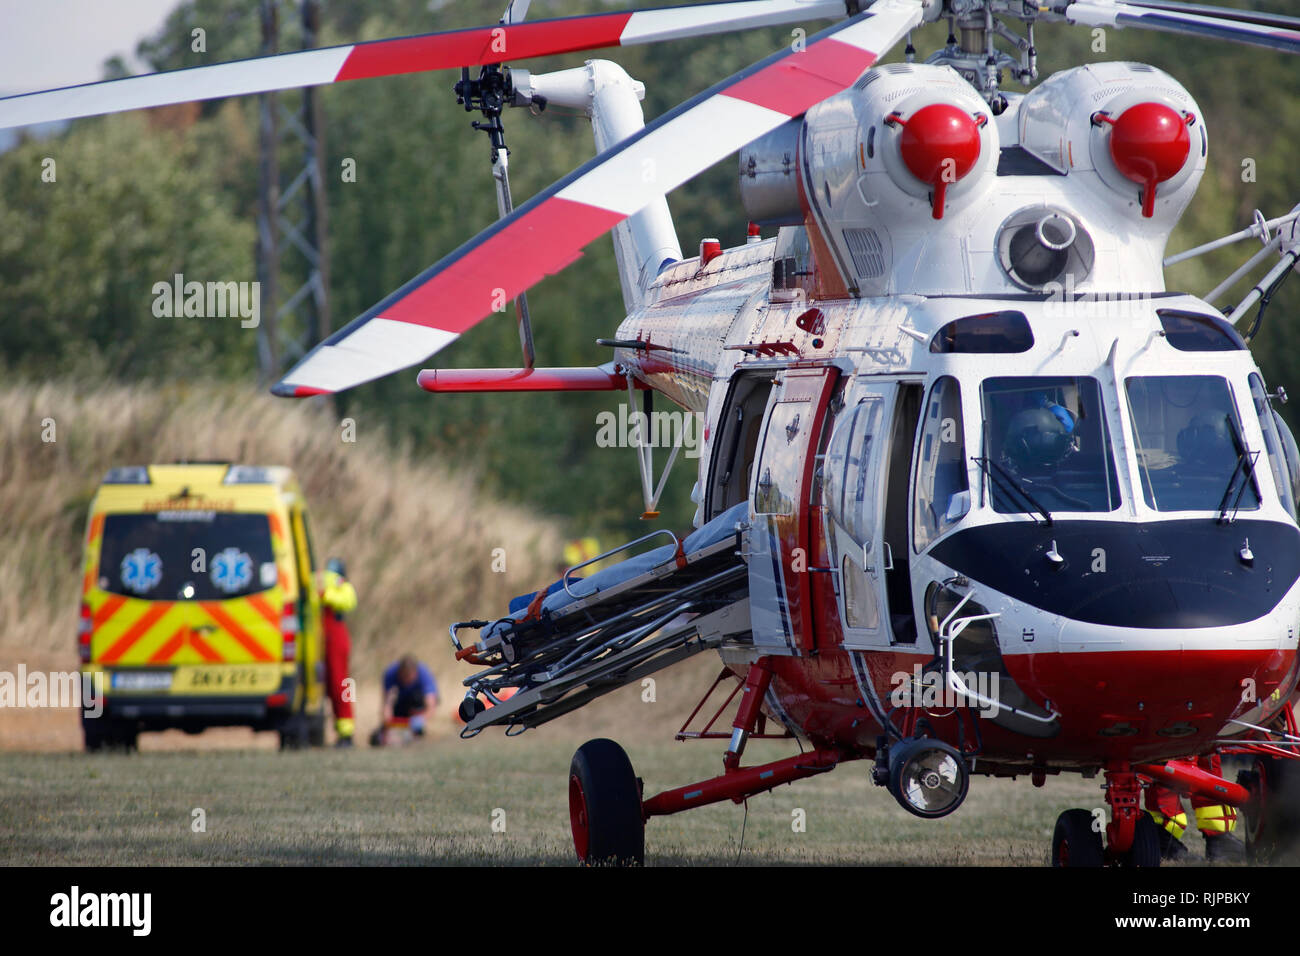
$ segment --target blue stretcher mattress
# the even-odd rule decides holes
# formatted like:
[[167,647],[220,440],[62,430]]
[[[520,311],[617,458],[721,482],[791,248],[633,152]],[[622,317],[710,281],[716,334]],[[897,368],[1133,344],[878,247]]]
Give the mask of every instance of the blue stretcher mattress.
[[[627,559],[585,578],[569,577],[569,593],[564,589],[562,580],[549,586],[542,606],[543,612],[553,613],[576,600],[614,587],[648,572],[674,559],[677,546],[663,545]],[[749,503],[742,502],[725,511],[686,537],[682,544],[684,553],[688,555],[715,545],[734,534],[737,523],[746,522]],[[511,612],[508,619],[499,620],[481,631],[483,640],[500,634],[524,617],[537,592],[517,597],[510,602]]]

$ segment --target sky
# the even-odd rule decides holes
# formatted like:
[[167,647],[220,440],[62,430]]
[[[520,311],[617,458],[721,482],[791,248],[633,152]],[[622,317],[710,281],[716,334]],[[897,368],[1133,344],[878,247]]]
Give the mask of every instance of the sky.
[[160,27],[168,13],[179,4],[179,0],[0,0],[0,96],[100,80],[105,59],[120,53],[135,70],[144,69],[133,55],[137,42]]

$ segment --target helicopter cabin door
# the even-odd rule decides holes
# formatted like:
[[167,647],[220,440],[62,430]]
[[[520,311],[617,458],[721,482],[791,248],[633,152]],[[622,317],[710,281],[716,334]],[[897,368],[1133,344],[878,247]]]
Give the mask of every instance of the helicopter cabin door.
[[826,453],[824,486],[829,553],[839,584],[843,645],[849,649],[866,649],[916,643],[917,634],[912,603],[908,537],[909,489],[914,437],[919,418],[921,387],[916,382],[874,381],[859,384],[835,422]]
[[810,584],[812,557],[809,498],[817,457],[817,442],[839,371],[834,367],[783,370],[776,378],[765,413],[750,492],[751,527],[748,547],[751,620],[754,644],[770,654],[796,654],[813,645],[812,594]]

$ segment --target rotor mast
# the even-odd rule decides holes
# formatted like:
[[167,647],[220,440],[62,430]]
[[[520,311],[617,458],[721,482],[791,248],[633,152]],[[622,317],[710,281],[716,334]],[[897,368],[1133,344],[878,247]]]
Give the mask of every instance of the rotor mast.
[[[514,209],[509,179],[509,153],[501,116],[512,95],[509,75],[497,64],[482,66],[477,80],[471,80],[468,68],[462,68],[462,77],[455,87],[457,102],[469,112],[479,111],[485,119],[471,123],[474,129],[485,132],[489,137],[492,175],[496,195],[499,219],[505,219]],[[514,300],[524,370],[532,370],[535,366],[535,348],[526,293],[522,293]],[[504,27],[523,21],[531,0],[513,0],[498,22]],[[546,104],[542,99],[536,108],[540,111]]]

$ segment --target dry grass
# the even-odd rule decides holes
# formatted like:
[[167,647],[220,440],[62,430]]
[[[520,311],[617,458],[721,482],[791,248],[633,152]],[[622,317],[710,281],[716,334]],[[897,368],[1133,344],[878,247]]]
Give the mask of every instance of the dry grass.
[[[0,390],[0,665],[40,659],[44,666],[73,666],[81,545],[88,504],[105,470],[114,465],[203,458],[290,465],[297,472],[311,508],[317,557],[343,556],[363,602],[353,618],[354,672],[368,682],[390,658],[409,648],[429,662],[446,688],[465,675],[452,658],[446,632],[447,623],[503,609],[509,597],[547,581],[562,545],[556,528],[542,519],[479,494],[473,474],[422,459],[388,440],[380,421],[357,420],[354,443],[343,442],[340,423],[323,403],[280,401],[246,386],[202,384],[153,387],[104,385],[86,389],[74,381],[37,385],[15,384]],[[507,573],[492,573],[492,550],[506,548]],[[43,441],[43,431],[52,421],[55,441]]]
[[[576,738],[554,733],[514,740],[440,741],[402,750],[274,754],[249,751],[143,753],[136,755],[2,754],[0,767],[0,865],[573,865],[565,780]],[[1100,799],[1097,781],[1052,778],[1041,791],[1022,781],[975,779],[966,805],[950,817],[929,822],[907,815],[883,789],[870,784],[865,761],[750,799],[749,812],[728,802],[650,821],[646,829],[648,865],[815,864],[1039,866],[1045,863],[1055,816],[1067,806],[1094,807]],[[718,749],[707,744],[629,743],[628,751],[649,793],[719,772]],[[754,760],[784,756],[782,744],[754,745]],[[195,807],[206,811],[207,833],[197,834],[190,829]],[[796,809],[807,826],[796,833]],[[493,829],[494,816],[505,823],[504,833]]]

